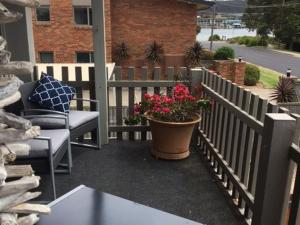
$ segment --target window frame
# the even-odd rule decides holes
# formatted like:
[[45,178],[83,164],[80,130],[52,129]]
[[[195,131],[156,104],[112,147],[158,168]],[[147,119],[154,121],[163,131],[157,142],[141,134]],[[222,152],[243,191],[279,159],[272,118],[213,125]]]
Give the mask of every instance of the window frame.
[[[92,7],[87,5],[73,5],[73,22],[76,27],[90,27],[90,29],[93,25],[92,16],[91,18],[92,11]],[[75,9],[85,9],[87,14],[87,24],[78,24],[76,23],[75,14]]]
[[[87,63],[85,64],[90,63],[94,63],[94,52],[92,51],[76,51],[75,54],[76,60],[75,58],[76,63],[82,64],[83,63]],[[89,54],[89,62],[78,62],[78,54]]]
[[[35,13],[36,21],[38,24],[50,24],[51,22],[51,9],[50,5],[41,5],[35,9]],[[42,21],[38,20],[38,16],[37,11],[39,8],[48,8],[49,12],[49,20],[47,21]]]
[[[40,51],[38,52],[39,56],[39,62],[43,64],[48,64],[55,63],[54,56],[54,52],[52,51]],[[42,62],[42,59],[41,54],[52,54],[52,62]]]

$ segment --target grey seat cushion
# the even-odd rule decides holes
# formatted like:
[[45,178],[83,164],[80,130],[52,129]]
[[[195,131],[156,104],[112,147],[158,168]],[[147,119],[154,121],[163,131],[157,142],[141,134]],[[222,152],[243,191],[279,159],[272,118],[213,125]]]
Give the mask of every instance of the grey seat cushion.
[[[58,129],[54,130],[41,130],[41,137],[47,137],[51,138],[52,154],[55,154],[63,144],[68,138],[70,134],[69,130],[67,129]],[[44,140],[37,140],[33,139],[26,142],[31,146],[31,149],[28,156],[23,156],[19,158],[41,158],[48,157],[49,152],[48,141]]]
[[[99,116],[99,112],[83,111],[70,111],[69,116],[69,125],[71,130],[76,128],[98,117]],[[65,128],[65,120],[61,119],[57,119],[41,118],[34,118],[36,119],[31,119],[32,123],[39,126],[43,129],[61,129]]]
[[69,116],[69,122],[70,128],[71,130],[80,126],[98,117],[99,116],[99,112],[91,111],[70,111]]

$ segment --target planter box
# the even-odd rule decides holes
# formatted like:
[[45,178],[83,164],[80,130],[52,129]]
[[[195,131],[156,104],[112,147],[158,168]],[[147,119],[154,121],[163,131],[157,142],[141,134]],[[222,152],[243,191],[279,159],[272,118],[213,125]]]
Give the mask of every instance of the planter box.
[[246,63],[244,62],[239,62],[232,60],[214,60],[214,64],[213,69],[219,74],[225,78],[239,85],[244,85],[245,73],[246,67]]
[[214,67],[214,60],[200,60],[200,62],[201,66],[206,68],[209,69],[213,69]]
[[165,54],[164,59],[165,64],[166,68],[169,67],[184,67],[185,65],[185,55],[183,54]]
[[295,113],[300,114],[300,102],[292,102],[288,103],[278,103],[278,106],[286,108],[292,113]]

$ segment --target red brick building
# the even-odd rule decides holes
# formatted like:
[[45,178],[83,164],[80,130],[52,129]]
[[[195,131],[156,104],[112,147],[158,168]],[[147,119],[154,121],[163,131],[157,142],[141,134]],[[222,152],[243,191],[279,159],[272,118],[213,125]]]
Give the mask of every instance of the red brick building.
[[[144,59],[145,47],[154,40],[163,45],[165,54],[184,54],[187,48],[191,46],[195,40],[196,34],[196,23],[197,7],[204,7],[204,0],[145,0],[141,1],[133,0],[104,0],[105,4],[106,46],[107,63],[114,61],[112,52],[115,46],[123,41],[128,45],[130,57],[130,63],[134,63],[138,60]],[[82,62],[89,62],[93,61],[92,31],[91,0],[41,0],[41,6],[33,12],[33,24],[35,47],[37,62],[71,63]]]

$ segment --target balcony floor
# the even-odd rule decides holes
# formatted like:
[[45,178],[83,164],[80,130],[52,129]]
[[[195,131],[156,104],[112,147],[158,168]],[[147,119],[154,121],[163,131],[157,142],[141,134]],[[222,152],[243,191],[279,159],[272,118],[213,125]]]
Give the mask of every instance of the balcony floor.
[[[74,167],[71,175],[56,175],[56,182],[58,197],[81,184],[118,196],[155,208],[174,214],[208,225],[239,225],[243,224],[241,219],[236,216],[231,207],[227,202],[223,194],[211,177],[206,167],[197,152],[193,150],[190,157],[186,160],[174,162],[157,160],[149,155],[150,142],[120,142],[114,141],[99,151],[85,149],[73,148],[73,155]],[[41,186],[43,193],[43,198],[50,198],[51,194],[51,188],[50,180],[48,175],[42,176]]]

